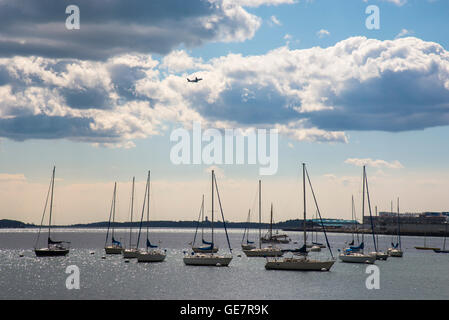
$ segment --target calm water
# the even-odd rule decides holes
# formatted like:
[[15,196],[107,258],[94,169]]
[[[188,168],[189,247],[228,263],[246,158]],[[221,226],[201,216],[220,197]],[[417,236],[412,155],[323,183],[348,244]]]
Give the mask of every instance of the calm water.
[[[403,258],[390,258],[376,263],[380,270],[380,290],[366,290],[366,265],[336,262],[330,272],[267,271],[264,267],[265,258],[247,258],[240,249],[242,230],[233,229],[229,230],[234,257],[229,267],[205,267],[185,266],[183,262],[183,251],[189,247],[188,243],[193,239],[194,229],[157,229],[152,231],[152,241],[161,240],[161,247],[168,249],[165,262],[154,264],[142,264],[132,260],[126,264],[121,256],[108,256],[102,260],[106,230],[97,229],[54,230],[52,238],[71,241],[71,251],[67,257],[37,258],[32,250],[37,230],[0,230],[0,299],[211,299],[449,299],[449,254],[439,254],[413,249],[417,245],[423,245],[423,239],[418,237],[401,237],[405,254]],[[68,265],[77,265],[80,270],[80,290],[66,290],[65,282],[68,275],[64,271]],[[335,257],[351,235],[331,234],[330,238]],[[223,231],[218,230],[216,234],[221,253],[227,246]],[[391,236],[379,236],[380,248],[384,250],[391,241]],[[442,246],[442,238],[427,239],[427,246]],[[129,236],[125,231],[119,231],[115,237],[126,243]],[[289,232],[293,241],[300,240],[301,233]],[[369,247],[372,242],[368,236],[365,240]],[[328,255],[328,250],[324,249],[319,255]]]

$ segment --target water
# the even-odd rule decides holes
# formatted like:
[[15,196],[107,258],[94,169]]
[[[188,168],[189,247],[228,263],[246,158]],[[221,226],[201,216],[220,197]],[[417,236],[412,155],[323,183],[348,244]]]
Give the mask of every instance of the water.
[[[12,230],[0,230],[0,299],[193,299],[197,300],[216,299],[366,299],[449,299],[449,254],[437,254],[432,251],[417,251],[414,246],[423,246],[423,239],[418,237],[402,237],[402,246],[405,253],[403,258],[390,258],[386,261],[375,261],[380,271],[380,290],[367,290],[365,282],[369,275],[365,273],[367,265],[336,262],[330,272],[309,272],[264,270],[265,258],[247,258],[239,248],[243,230],[231,229],[229,234],[234,256],[229,267],[205,267],[185,266],[183,262],[183,251],[188,249],[194,230],[188,229],[156,229],[151,231],[151,242],[161,241],[161,247],[168,249],[165,262],[152,264],[137,263],[135,259],[126,264],[120,255],[108,255],[104,260],[104,242],[106,231],[99,229],[68,229],[54,230],[52,239],[72,241],[69,256],[36,258],[32,250],[37,230],[32,229]],[[68,265],[77,265],[80,271],[80,290],[67,290],[65,283],[68,276],[65,271]],[[338,253],[336,248],[342,248],[351,235],[329,234],[335,257]],[[226,240],[222,230],[217,230],[216,237],[221,252],[226,253]],[[379,236],[380,248],[384,250],[391,241],[391,236]],[[127,243],[129,236],[126,231],[118,231],[115,238]],[[443,238],[427,239],[427,245],[441,247]],[[289,232],[290,237],[295,241],[300,240],[303,233]],[[320,256],[328,255],[328,249],[322,249]],[[366,236],[365,241],[369,247],[372,238]],[[41,238],[46,239],[46,232]],[[319,241],[324,242],[322,236]]]

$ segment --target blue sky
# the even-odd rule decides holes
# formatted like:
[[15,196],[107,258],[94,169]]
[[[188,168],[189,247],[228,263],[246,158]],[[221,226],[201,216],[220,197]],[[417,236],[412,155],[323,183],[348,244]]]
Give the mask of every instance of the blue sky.
[[[202,192],[208,192],[208,165],[173,165],[170,160],[170,133],[177,127],[189,127],[195,118],[210,128],[283,128],[279,138],[279,168],[274,176],[262,177],[268,189],[266,203],[273,201],[281,208],[278,219],[296,218],[300,211],[299,164],[307,162],[328,217],[350,218],[350,194],[360,194],[360,163],[366,163],[373,180],[372,193],[380,208],[387,209],[391,200],[400,195],[405,211],[447,210],[449,204],[443,191],[447,186],[448,164],[449,84],[448,21],[449,5],[448,1],[362,1],[278,1],[234,1],[235,11],[230,10],[226,1],[210,1],[218,7],[212,10],[208,1],[192,1],[188,9],[184,3],[173,0],[158,14],[153,7],[141,8],[138,1],[129,2],[129,11],[122,9],[117,1],[96,16],[96,6],[80,0],[81,29],[68,32],[64,27],[64,2],[39,6],[29,1],[15,2],[12,14],[3,9],[4,20],[0,29],[0,88],[3,97],[0,101],[0,188],[3,192],[0,218],[38,222],[52,166],[57,165],[58,184],[64,189],[60,196],[61,224],[105,220],[114,180],[122,185],[122,219],[126,219],[128,184],[134,174],[142,184],[148,169],[152,169],[156,194],[164,193],[159,202],[158,219],[194,219]],[[230,220],[243,220],[259,176],[258,165],[218,165],[219,179],[227,199]],[[368,30],[365,26],[367,5],[377,5],[380,10],[380,30]],[[205,79],[197,84],[186,84],[185,77],[200,75]],[[250,101],[242,101],[242,92],[249,92]],[[21,22],[22,28],[13,28]]]

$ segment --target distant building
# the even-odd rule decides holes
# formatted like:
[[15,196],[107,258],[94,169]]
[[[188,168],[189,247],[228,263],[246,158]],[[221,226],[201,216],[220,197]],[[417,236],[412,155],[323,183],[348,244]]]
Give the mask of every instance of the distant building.
[[[448,221],[449,212],[423,212],[421,213],[400,213],[399,216],[401,224],[443,224]],[[372,217],[373,221],[376,225],[393,225],[397,224],[397,218],[398,220],[397,212],[379,212],[379,217]],[[364,216],[363,221],[364,224],[368,225],[371,223],[370,216]]]

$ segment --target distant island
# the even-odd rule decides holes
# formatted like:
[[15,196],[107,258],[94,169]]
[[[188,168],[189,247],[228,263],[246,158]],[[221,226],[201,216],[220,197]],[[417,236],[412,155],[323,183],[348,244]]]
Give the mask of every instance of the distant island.
[[[151,221],[149,222],[143,222],[141,227],[146,227],[146,226],[158,228],[196,228],[199,222],[195,221]],[[0,228],[38,228],[40,225],[30,224],[13,220],[4,219],[0,221]],[[109,223],[110,222],[104,221],[102,222],[97,222],[81,224],[63,225],[54,225],[55,228],[107,228]],[[295,220],[288,220],[283,222],[273,223],[273,229],[294,228],[302,225],[302,220],[297,219]],[[251,228],[259,228],[259,223],[233,222],[226,221],[226,228],[244,228],[249,226]],[[138,228],[141,222],[111,222],[111,227],[118,228]],[[214,228],[223,228],[223,224],[222,221],[214,221]],[[205,227],[210,227],[211,223],[206,221],[201,224]],[[269,223],[262,223],[262,228],[269,228]],[[42,227],[46,227],[44,224]]]

